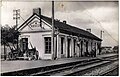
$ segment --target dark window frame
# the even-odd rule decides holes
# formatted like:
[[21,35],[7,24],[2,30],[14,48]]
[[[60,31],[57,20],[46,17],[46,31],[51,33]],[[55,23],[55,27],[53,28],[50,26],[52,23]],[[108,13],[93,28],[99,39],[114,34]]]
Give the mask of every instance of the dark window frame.
[[45,49],[45,54],[51,54],[51,37],[44,37]]

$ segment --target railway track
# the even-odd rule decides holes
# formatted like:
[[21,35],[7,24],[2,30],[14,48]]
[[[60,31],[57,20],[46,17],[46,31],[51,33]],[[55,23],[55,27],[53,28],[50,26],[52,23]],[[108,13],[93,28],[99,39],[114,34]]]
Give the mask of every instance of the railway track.
[[111,56],[113,57],[106,57],[101,59],[97,59],[93,61],[89,61],[84,63],[85,62],[78,64],[77,64],[73,66],[65,67],[57,69],[47,71],[35,73],[31,75],[34,76],[68,76],[75,75],[80,72],[81,72],[81,73],[86,71],[87,69],[87,71],[95,68],[96,67],[103,66],[101,65],[106,65],[112,62],[112,61],[116,61],[118,59],[114,59],[117,57],[116,56]]
[[48,76],[56,74],[56,73],[60,74],[60,72],[67,70],[69,70],[74,69],[80,66],[88,65],[93,63],[100,62],[100,60],[94,60],[96,61],[91,61],[87,62],[83,63],[85,62],[79,64],[68,66],[56,69],[46,71],[42,72],[39,72],[31,75],[35,76]]
[[116,61],[118,56],[108,56],[110,57],[96,58],[90,59],[82,61],[79,61],[68,63],[57,65],[43,67],[30,69],[17,71],[10,72],[1,74],[3,76],[22,76],[20,75],[24,76],[22,75],[29,76],[69,76],[74,75],[80,72],[82,73],[82,72],[90,70],[95,68],[96,67],[97,67],[108,64],[114,61]]
[[[77,71],[77,72],[75,72],[73,71],[73,73],[67,74],[67,76],[108,76],[107,74],[110,73],[113,71],[113,68],[111,69],[112,66],[109,69],[111,69],[111,71],[110,70],[108,70],[108,68],[106,68],[106,66],[108,67],[109,66],[115,62],[119,62],[115,60],[113,61],[113,60],[112,61],[109,61],[105,63],[101,63],[101,64],[97,63],[98,65],[95,64],[95,65],[94,64],[91,66],[90,64],[89,67],[87,67],[85,66],[85,67],[82,67],[83,68],[83,70],[81,69],[81,67],[79,68],[80,70]],[[114,69],[116,69],[118,66],[115,65]],[[112,76],[112,74],[110,75],[109,76]],[[102,72],[101,74],[100,72]],[[87,75],[85,75],[86,73]],[[117,74],[115,76],[117,76]],[[91,67],[89,68],[89,67]],[[104,69],[102,70],[102,69]],[[95,71],[93,72],[93,71]],[[113,66],[114,66],[114,65]],[[93,67],[92,67],[93,66]],[[102,68],[102,69],[101,69]],[[99,69],[99,70],[98,69]],[[101,70],[100,69],[101,69]],[[95,72],[96,71],[96,72]],[[87,73],[88,73],[88,74]]]
[[[118,73],[119,68],[118,70],[119,66],[116,66],[111,69],[101,73],[101,74],[98,75],[101,76],[107,76],[112,75],[110,74],[114,72],[112,71],[118,71],[116,73]],[[115,74],[117,75],[119,74]]]

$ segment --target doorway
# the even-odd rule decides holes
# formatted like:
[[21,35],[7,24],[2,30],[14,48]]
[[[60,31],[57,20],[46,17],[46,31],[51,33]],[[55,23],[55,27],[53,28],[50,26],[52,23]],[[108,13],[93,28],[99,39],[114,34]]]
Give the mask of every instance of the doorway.
[[83,55],[83,41],[81,41],[81,58]]
[[61,37],[61,54],[65,53],[64,52],[64,39],[65,38]]
[[28,48],[28,38],[22,38],[21,41],[21,48],[23,52],[24,54],[25,52]]
[[88,40],[86,43],[86,51],[88,54]]
[[71,39],[68,39],[68,43],[67,52],[67,58],[70,58],[70,43]]
[[76,55],[76,39],[74,39],[74,58]]

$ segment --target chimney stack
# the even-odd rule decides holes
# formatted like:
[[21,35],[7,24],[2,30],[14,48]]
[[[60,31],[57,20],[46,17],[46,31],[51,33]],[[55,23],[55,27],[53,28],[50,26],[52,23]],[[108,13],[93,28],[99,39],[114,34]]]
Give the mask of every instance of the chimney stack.
[[65,20],[62,22],[66,24],[66,21]]
[[34,8],[33,10],[33,14],[36,14],[40,16],[41,14],[41,8]]
[[41,8],[34,8],[33,10],[33,14],[37,14],[40,18],[40,22],[39,20],[40,23],[40,27],[42,28],[42,24],[41,17]]
[[90,28],[85,30],[87,30],[87,31],[91,33],[91,29]]

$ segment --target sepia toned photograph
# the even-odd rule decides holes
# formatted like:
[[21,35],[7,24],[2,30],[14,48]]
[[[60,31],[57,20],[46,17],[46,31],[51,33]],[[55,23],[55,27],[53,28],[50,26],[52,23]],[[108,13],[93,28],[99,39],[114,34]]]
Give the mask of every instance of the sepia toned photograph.
[[37,1],[31,0],[0,0],[0,15],[1,43],[1,47],[0,45],[1,50],[0,54],[1,56],[0,60],[1,76],[119,76],[119,0],[78,0],[74,1],[68,0],[35,0]]

